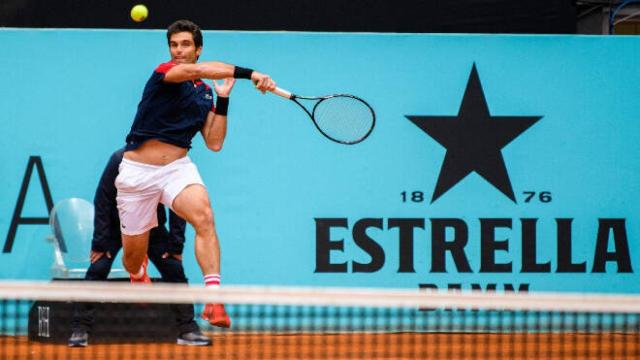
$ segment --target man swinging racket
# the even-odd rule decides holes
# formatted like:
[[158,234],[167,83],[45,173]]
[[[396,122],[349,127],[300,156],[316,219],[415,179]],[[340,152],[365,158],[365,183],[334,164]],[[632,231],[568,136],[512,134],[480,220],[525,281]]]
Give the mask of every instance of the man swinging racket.
[[[253,70],[219,62],[197,62],[202,50],[202,34],[198,26],[191,21],[179,20],[168,27],[167,36],[171,60],[158,66],[147,82],[131,129],[126,139],[126,150],[115,181],[124,252],[123,263],[133,282],[147,282],[146,268],[147,262],[146,257],[150,230],[158,225],[156,211],[159,202],[164,204],[195,228],[195,253],[207,287],[220,287],[220,247],[215,228],[213,212],[206,189],[196,167],[187,155],[193,137],[199,130],[208,148],[216,152],[221,149],[226,135],[228,96],[234,84],[235,78],[251,79],[259,91],[274,91],[275,83],[269,76]],[[201,317],[216,326],[230,327],[230,320],[222,304],[207,304]],[[214,108],[212,90],[203,82],[203,78],[213,80],[218,97]],[[217,85],[217,79],[224,79],[223,84]]]
[[[94,202],[95,211],[94,228],[90,257],[91,263],[85,275],[85,280],[94,281],[103,281],[107,279],[116,256],[121,247],[121,234],[118,213],[116,206],[116,190],[114,183],[125,149],[120,149],[112,154],[101,176],[95,193]],[[186,284],[187,280],[182,263],[182,254],[185,237],[185,221],[169,211],[169,229],[166,228],[167,215],[163,204],[157,207],[158,226],[150,231],[148,256],[158,270],[164,282]],[[177,345],[187,345],[204,346],[211,345],[211,340],[201,332],[194,319],[194,306],[190,304],[173,304],[169,306],[175,318],[176,329],[178,334]],[[72,333],[68,342],[69,347],[84,347],[89,345],[89,336],[94,326],[96,319],[96,305],[89,303],[75,303],[71,327]]]

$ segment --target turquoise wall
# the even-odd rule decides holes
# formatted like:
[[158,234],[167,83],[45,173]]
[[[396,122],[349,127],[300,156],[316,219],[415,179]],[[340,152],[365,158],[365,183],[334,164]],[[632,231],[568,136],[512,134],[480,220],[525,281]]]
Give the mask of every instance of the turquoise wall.
[[[298,106],[272,95],[261,95],[246,81],[238,82],[231,97],[228,138],[221,153],[210,153],[198,135],[190,154],[210,191],[222,248],[223,284],[414,287],[509,288],[534,291],[640,292],[636,274],[640,266],[639,223],[640,154],[639,39],[631,37],[283,33],[236,32],[205,32],[202,60],[218,60],[255,68],[272,75],[280,86],[301,94],[353,93],[367,100],[377,113],[377,125],[369,140],[354,146],[337,145],[322,137]],[[155,67],[169,58],[163,31],[57,30],[4,30],[0,30],[0,135],[0,238],[5,244],[30,155],[40,156],[54,203],[73,196],[91,200],[101,172],[112,151],[123,145],[145,82]],[[448,124],[463,124],[462,118],[480,121],[479,132],[463,126],[444,127],[444,135],[455,140],[458,133],[472,143],[485,144],[508,128],[495,125],[528,117],[540,118],[492,154],[503,159],[504,171],[492,182],[473,170],[432,202],[438,178],[460,168],[466,157],[448,170],[443,165],[448,149],[405,116],[447,116]],[[11,251],[0,253],[0,279],[48,279],[53,258],[51,244],[44,240],[50,231],[47,225],[19,225]],[[474,63],[490,115],[483,118],[478,108],[457,118]],[[26,196],[22,217],[47,217],[47,210],[37,173],[33,173]],[[193,252],[193,230],[189,227],[185,258],[186,271],[193,284],[202,282]],[[457,240],[461,253],[444,252],[444,269],[434,265],[434,245]],[[525,261],[541,264],[539,272],[522,272]],[[510,183],[513,200],[493,185]],[[419,224],[411,231],[399,231],[397,224]],[[557,250],[558,243],[571,243],[571,252]],[[485,271],[497,264],[507,264],[497,272]],[[466,271],[454,258],[468,262]],[[493,172],[499,162],[488,162]],[[535,258],[530,254],[533,235]],[[442,224],[457,224],[457,230]]]

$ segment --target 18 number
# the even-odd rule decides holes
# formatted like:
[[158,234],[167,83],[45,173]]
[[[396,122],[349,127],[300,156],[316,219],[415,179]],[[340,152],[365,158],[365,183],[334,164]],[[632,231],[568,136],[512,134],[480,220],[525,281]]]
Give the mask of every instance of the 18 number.
[[401,194],[402,202],[406,202],[410,201],[416,203],[420,203],[424,201],[424,193],[421,191],[415,191],[411,192],[403,191]]

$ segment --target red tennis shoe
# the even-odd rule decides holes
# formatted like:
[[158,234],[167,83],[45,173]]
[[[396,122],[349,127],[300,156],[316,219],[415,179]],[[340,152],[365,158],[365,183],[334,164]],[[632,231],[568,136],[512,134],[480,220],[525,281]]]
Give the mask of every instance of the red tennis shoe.
[[211,325],[224,328],[229,328],[231,325],[231,321],[229,317],[226,312],[223,304],[206,304],[205,308],[201,316],[201,318],[208,321]]

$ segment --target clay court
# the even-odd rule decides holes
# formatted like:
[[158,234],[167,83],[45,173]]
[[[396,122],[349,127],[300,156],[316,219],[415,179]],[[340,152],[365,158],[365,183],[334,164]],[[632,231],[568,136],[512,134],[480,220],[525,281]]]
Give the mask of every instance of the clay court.
[[298,358],[303,359],[410,359],[428,358],[437,359],[493,359],[497,358],[522,359],[629,359],[640,357],[640,336],[636,334],[428,334],[406,334],[366,334],[290,335],[240,334],[213,335],[214,345],[210,347],[187,347],[164,343],[122,344],[98,344],[83,348],[70,348],[65,345],[57,345],[28,342],[26,337],[4,337],[0,342],[2,346],[1,359],[90,359],[94,360],[105,359],[278,359]]

